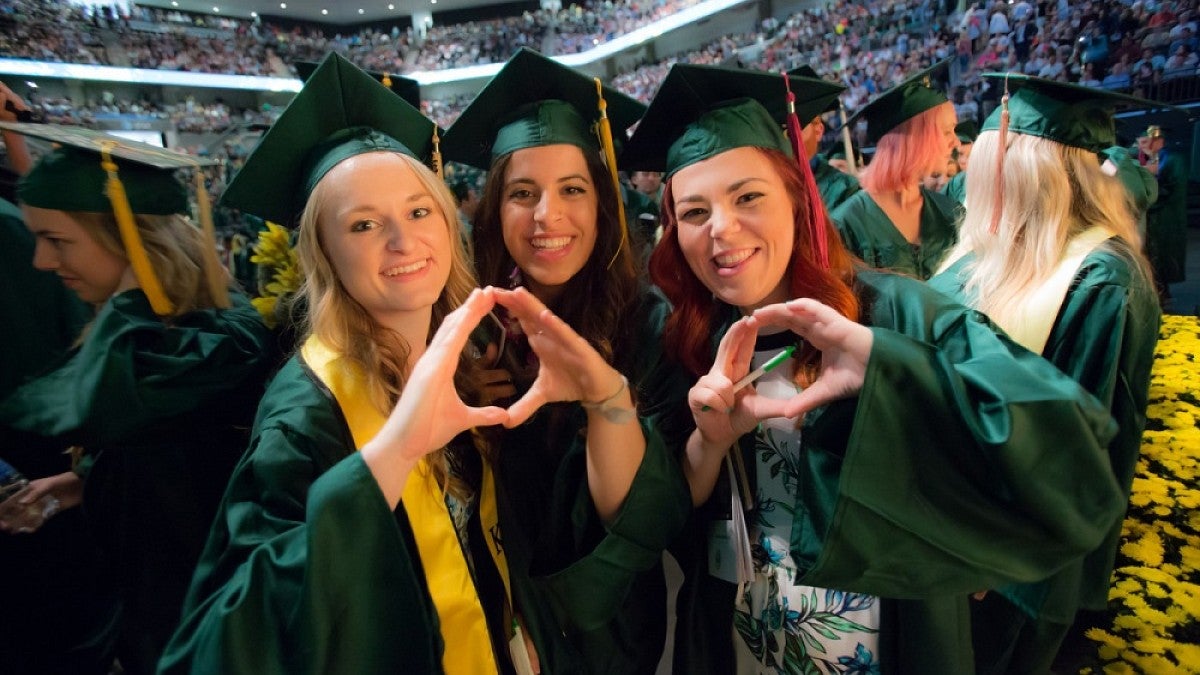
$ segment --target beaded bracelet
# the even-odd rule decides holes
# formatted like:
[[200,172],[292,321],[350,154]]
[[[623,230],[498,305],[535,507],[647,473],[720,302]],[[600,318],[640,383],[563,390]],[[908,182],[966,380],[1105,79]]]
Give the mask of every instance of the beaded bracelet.
[[621,394],[628,390],[628,379],[621,374],[621,385],[617,391],[609,397],[597,402],[580,401],[581,406],[586,410],[596,412],[609,422],[615,424],[624,424],[635,418],[635,409],[618,406],[612,404]]

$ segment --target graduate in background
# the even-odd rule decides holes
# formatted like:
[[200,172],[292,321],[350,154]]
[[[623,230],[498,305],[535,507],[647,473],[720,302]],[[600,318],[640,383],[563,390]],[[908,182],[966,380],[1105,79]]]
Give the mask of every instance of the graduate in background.
[[[80,506],[101,546],[122,602],[118,656],[126,673],[151,673],[177,619],[186,588],[230,472],[245,444],[245,433],[271,360],[266,329],[246,298],[230,290],[228,276],[218,262],[210,225],[200,230],[187,219],[188,193],[172,172],[198,165],[196,158],[78,128],[8,123],[5,128],[60,144],[19,181],[18,194],[27,224],[36,237],[33,266],[58,273],[64,284],[98,311],[75,347],[55,369],[22,385],[0,403],[0,423],[80,449],[74,469],[37,482],[39,492],[54,495],[65,508]],[[205,222],[206,196],[201,192],[201,222]]]
[[[966,596],[1001,579],[1037,581],[1096,545],[1119,519],[1124,506],[1103,450],[1115,427],[1100,403],[1042,359],[998,336],[982,317],[906,276],[861,268],[840,244],[818,198],[811,174],[794,160],[798,138],[784,139],[774,118],[786,106],[780,75],[675,64],[626,150],[628,168],[666,170],[665,233],[651,260],[651,274],[675,307],[663,334],[667,351],[698,381],[687,397],[696,428],[681,451],[697,512],[680,560],[687,577],[678,608],[675,673],[753,673],[838,672],[969,673],[972,668]],[[738,389],[733,383],[791,346],[796,352],[755,384]]]
[[961,205],[965,204],[965,189],[966,175],[974,142],[979,133],[977,123],[971,119],[957,123],[955,131],[959,144],[954,153],[954,159],[957,164],[958,171],[951,177],[943,187],[941,191],[952,198]]
[[[1109,471],[1127,501],[1139,451],[1160,316],[1148,263],[1141,253],[1141,238],[1122,183],[1101,170],[1101,152],[1115,143],[1113,106],[1147,103],[1122,94],[1013,74],[1001,85],[1012,92],[1005,124],[1000,107],[986,120],[976,145],[975,162],[967,188],[970,205],[946,269],[929,283],[988,316],[1014,340],[1050,361],[1103,402],[1118,423],[1118,435],[1106,445]],[[971,608],[978,673],[1047,673],[1077,610],[1104,611],[1121,525],[1114,522],[1098,545],[1047,580],[1038,583],[997,587]]]
[[1165,305],[1170,299],[1170,284],[1182,282],[1186,277],[1187,228],[1188,224],[1187,209],[1188,168],[1181,152],[1166,148],[1166,140],[1161,127],[1152,124],[1138,140],[1138,161],[1148,171],[1156,177],[1158,190],[1157,199],[1147,210],[1146,253],[1151,263],[1160,299]]
[[[73,509],[57,514],[34,533],[0,534],[0,557],[9,573],[0,578],[0,593],[8,607],[20,608],[20,616],[8,622],[0,635],[5,672],[15,675],[107,674],[113,660],[118,606],[115,587],[105,573],[99,551],[80,509]],[[5,325],[0,352],[0,400],[7,396],[23,382],[48,370],[69,350],[92,315],[91,308],[66,288],[53,272],[32,267],[36,239],[24,223],[22,211],[14,203],[19,175],[0,167],[0,183],[13,189],[0,197],[0,325]],[[70,471],[71,459],[62,446],[37,434],[23,434],[0,423],[0,457],[35,483],[27,494],[10,497],[20,501],[37,489],[37,480]],[[24,145],[24,137],[6,130],[3,136],[10,161],[28,170],[30,164],[16,156]],[[0,101],[0,116],[14,122],[16,115],[4,109],[9,100],[20,110],[27,106],[1,84],[0,91],[7,100]]]
[[[662,551],[682,526],[690,507],[683,477],[663,438],[672,434],[666,415],[649,402],[669,399],[658,390],[686,391],[687,382],[660,375],[661,345],[654,337],[668,310],[662,298],[640,280],[638,238],[625,227],[609,133],[594,131],[603,124],[620,136],[644,111],[642,104],[529,49],[515,54],[458,119],[442,143],[448,159],[489,170],[472,234],[481,283],[524,288],[557,313],[607,365],[585,376],[595,379],[581,406],[571,402],[547,407],[527,423],[503,433],[497,458],[501,517],[517,609],[527,622],[545,673],[654,673],[664,647],[666,621],[665,583],[661,566]],[[506,335],[485,348],[488,363],[517,394],[540,395],[544,365],[530,347],[533,339],[501,311]]]
[[944,171],[952,152],[959,142],[955,134],[956,120],[953,104],[929,82],[949,61],[943,61],[901,83],[859,110],[847,123],[852,127],[860,117],[867,120],[868,141],[876,144],[871,163],[857,174],[863,190],[855,194],[830,213],[848,250],[876,268],[902,272],[921,279],[930,277],[956,239],[956,222],[960,214],[960,207],[948,196],[922,188],[921,177]]
[[[801,117],[804,151],[809,161],[822,201],[830,212],[862,188],[855,177],[834,167],[818,154],[819,144],[825,133],[826,127],[823,118],[824,114],[840,110],[837,98],[845,89],[844,85],[834,85],[838,88],[832,99],[825,107],[814,114]],[[804,79],[797,81],[802,85],[798,93],[806,99],[814,99],[818,103],[824,98],[817,95],[820,87],[828,86],[832,84],[819,76],[811,66],[804,65],[787,72],[791,76]],[[840,137],[834,149],[840,149],[844,147]]]

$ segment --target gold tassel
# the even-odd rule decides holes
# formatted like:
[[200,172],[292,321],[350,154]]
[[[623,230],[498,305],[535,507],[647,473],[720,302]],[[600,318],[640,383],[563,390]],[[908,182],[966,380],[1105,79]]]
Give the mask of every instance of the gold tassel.
[[166,295],[146,252],[137,227],[136,221],[123,186],[117,174],[118,166],[111,160],[110,149],[117,144],[108,142],[101,149],[102,167],[108,174],[107,185],[107,195],[111,204],[131,267],[154,312],[163,317],[173,314],[174,308],[173,304]]
[[381,82],[384,87],[391,89],[392,85],[392,80],[389,74],[385,72],[381,78]]
[[1005,91],[1001,101],[1001,111],[998,138],[997,160],[996,164],[997,178],[996,189],[994,193],[993,210],[989,227],[989,235],[997,235],[1003,209],[1004,177],[1004,159],[1006,152],[1007,134],[1010,121],[1008,79],[1006,76],[1005,81]]
[[431,160],[432,168],[439,178],[444,180],[442,156],[440,150],[440,139],[436,123],[433,130]]
[[202,168],[197,165],[194,169],[198,207],[198,216],[204,236],[206,249],[203,256],[210,296],[216,308],[230,308],[231,304],[228,292],[227,274],[217,257],[217,245],[210,198],[205,185],[205,178]]
[[628,235],[623,200],[621,196],[621,192],[610,121],[607,116],[607,103],[603,95],[602,84],[600,78],[594,78],[598,97],[598,107],[600,115],[597,129],[600,143],[612,182],[617,203],[618,216],[621,238],[618,248],[607,267],[611,269],[622,249],[627,245]]

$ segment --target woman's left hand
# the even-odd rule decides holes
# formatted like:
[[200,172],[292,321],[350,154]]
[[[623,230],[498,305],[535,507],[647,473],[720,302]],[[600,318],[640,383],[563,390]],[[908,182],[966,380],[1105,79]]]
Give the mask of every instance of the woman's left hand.
[[760,308],[753,313],[751,320],[755,325],[766,325],[786,328],[803,338],[821,352],[821,369],[817,379],[784,405],[784,417],[795,417],[834,401],[855,396],[862,388],[873,343],[873,335],[870,329],[845,317],[829,306],[808,297]]
[[509,419],[505,425],[511,428],[522,424],[545,403],[567,401],[601,401],[619,392],[622,385],[621,377],[588,342],[523,287],[512,290],[495,290],[496,302],[506,308],[520,323],[539,362],[538,374],[528,391],[508,408]]

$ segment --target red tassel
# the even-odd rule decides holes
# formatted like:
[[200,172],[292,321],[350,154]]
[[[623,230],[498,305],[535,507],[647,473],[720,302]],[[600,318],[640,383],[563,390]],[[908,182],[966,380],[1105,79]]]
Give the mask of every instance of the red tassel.
[[828,215],[821,199],[809,161],[805,153],[802,135],[802,128],[795,109],[795,96],[790,87],[790,81],[787,74],[783,73],[787,95],[788,111],[786,121],[787,135],[801,174],[805,189],[809,196],[808,202],[810,238],[816,251],[816,261],[822,269],[829,269],[828,246],[827,234],[829,227]]
[[1008,107],[1009,96],[1007,90],[1001,100],[1002,108],[998,133],[998,147],[996,155],[996,188],[994,193],[993,210],[989,227],[989,234],[995,236],[998,232],[999,224],[1001,219],[1003,207],[1004,179],[1004,158],[1006,153],[1007,135],[1010,118]]

